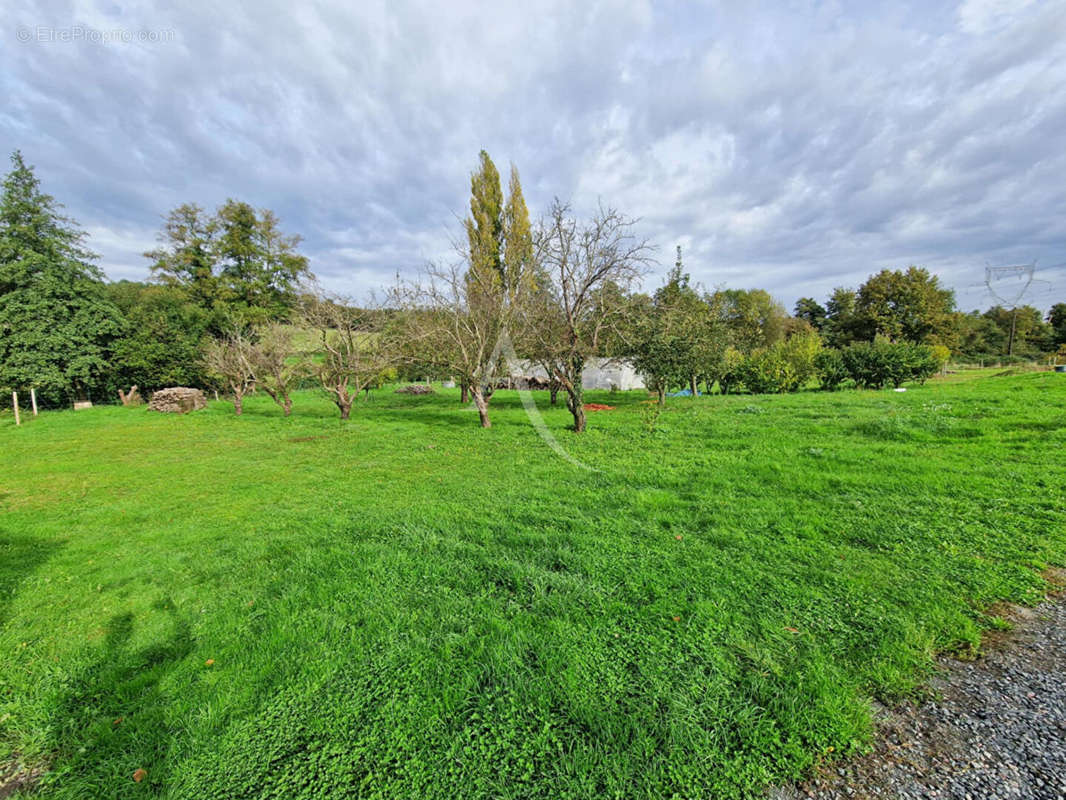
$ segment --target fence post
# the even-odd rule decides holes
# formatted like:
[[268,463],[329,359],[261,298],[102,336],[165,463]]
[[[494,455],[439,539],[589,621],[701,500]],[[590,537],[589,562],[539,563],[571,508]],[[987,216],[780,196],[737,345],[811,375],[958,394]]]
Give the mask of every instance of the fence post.
[[35,388],[31,386],[31,398],[32,412],[34,417],[38,416],[38,411],[35,394]]
[[13,405],[15,421],[16,426],[21,425],[20,420],[18,400],[18,396],[16,391],[13,391],[12,394]]

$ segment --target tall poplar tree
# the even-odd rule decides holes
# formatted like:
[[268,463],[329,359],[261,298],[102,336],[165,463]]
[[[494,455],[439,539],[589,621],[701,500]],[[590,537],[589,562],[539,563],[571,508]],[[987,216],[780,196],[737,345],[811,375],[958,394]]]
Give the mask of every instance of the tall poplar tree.
[[471,176],[471,215],[464,221],[469,247],[469,273],[478,275],[480,283],[500,301],[507,304],[513,303],[521,290],[523,281],[528,283],[533,257],[532,228],[517,169],[511,165],[506,200],[502,191],[500,174],[486,151],[480,151],[480,167]]
[[14,169],[4,178],[0,207],[0,385],[13,389],[34,387],[47,400],[86,399],[90,388],[101,379],[108,366],[108,346],[121,329],[121,314],[105,294],[102,272],[91,262],[97,257],[84,246],[85,234],[74,221],[60,214],[55,198],[42,192],[32,168],[26,164],[17,150],[10,157]]
[[479,167],[471,176],[470,216],[464,222],[468,239],[470,255],[470,271],[494,271],[502,276],[503,224],[503,209],[504,203],[499,172],[486,151],[482,150],[479,155]]
[[524,198],[517,168],[512,164],[509,181],[508,194],[502,217],[503,237],[503,255],[501,261],[501,271],[508,302],[513,303],[523,289],[527,288],[532,279],[533,256],[533,240],[529,212]]
[[483,361],[462,372],[471,373],[469,383],[464,378],[464,388],[468,388],[480,413],[483,427],[489,425],[488,404],[493,392],[497,364],[492,359],[501,357],[497,347],[503,335],[514,336],[518,333],[510,329],[519,320],[516,313],[519,299],[528,281],[533,256],[532,229],[517,170],[512,164],[506,201],[502,190],[499,172],[485,150],[479,153],[479,167],[471,176],[471,215],[465,221],[469,250],[464,303],[473,327],[478,329],[479,346],[460,348]]
[[507,337],[517,341],[521,334],[514,328],[522,322],[521,308],[532,284],[533,250],[532,229],[517,170],[512,166],[506,201],[502,190],[499,173],[488,154],[481,150],[478,169],[471,176],[470,216],[463,222],[467,237],[466,247],[459,245],[460,262],[453,265],[428,265],[423,279],[401,291],[402,301],[409,306],[408,335],[424,363],[432,363],[456,377],[462,385],[464,403],[468,394],[473,398],[482,427],[490,427],[489,403],[498,375],[498,366],[505,353],[501,346]]

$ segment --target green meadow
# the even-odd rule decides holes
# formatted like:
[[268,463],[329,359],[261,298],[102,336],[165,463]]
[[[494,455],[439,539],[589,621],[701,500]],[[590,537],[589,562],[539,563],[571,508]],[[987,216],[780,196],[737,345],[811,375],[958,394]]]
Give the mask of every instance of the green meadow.
[[0,763],[44,770],[35,792],[49,798],[741,798],[867,747],[873,734],[871,701],[919,691],[940,651],[977,652],[983,630],[1005,624],[988,609],[998,600],[1036,602],[1047,590],[1041,571],[1066,561],[1066,374],[986,372],[892,390],[673,399],[650,431],[639,393],[591,393],[587,400],[616,407],[591,414],[587,434],[568,433],[569,414],[536,395],[548,428],[585,470],[558,456],[538,437],[515,392],[497,392],[488,431],[452,390],[421,397],[375,391],[344,424],[320,393],[299,393],[289,419],[265,395],[250,397],[240,418],[225,401],[184,417],[120,407],[43,413],[16,428],[9,412],[0,423]]

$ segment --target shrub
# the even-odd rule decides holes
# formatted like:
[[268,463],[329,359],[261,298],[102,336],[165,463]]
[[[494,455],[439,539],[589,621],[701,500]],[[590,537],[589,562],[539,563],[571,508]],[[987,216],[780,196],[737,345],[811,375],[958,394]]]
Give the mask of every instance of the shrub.
[[391,366],[380,371],[370,380],[364,388],[367,394],[372,390],[380,389],[387,384],[397,381],[398,377],[397,370]]
[[646,433],[650,435],[655,433],[663,407],[656,401],[650,401],[642,403],[639,411],[640,415],[641,423]]
[[792,336],[783,342],[773,346],[780,349],[783,357],[793,373],[794,385],[787,391],[794,391],[808,382],[815,374],[815,359],[822,349],[821,337],[813,331],[806,331]]
[[748,390],[755,394],[772,393],[780,393],[793,390],[797,384],[795,373],[785,357],[780,347],[759,348],[745,359],[740,370],[741,379]]
[[937,355],[936,347],[922,344],[912,344],[906,346],[904,353],[907,375],[906,379],[915,380],[923,384],[929,378],[941,370],[946,360],[942,361]]
[[710,382],[717,380],[720,390],[724,394],[728,394],[730,390],[743,380],[742,375],[742,368],[745,362],[745,358],[741,352],[733,347],[728,347],[725,352],[723,357],[716,366],[716,370],[709,378]]
[[898,343],[879,338],[872,342],[854,343],[841,351],[841,356],[847,375],[863,388],[882,388],[887,384],[898,387],[908,380],[924,381],[938,371],[941,363],[930,346],[903,342]]
[[825,349],[816,354],[814,361],[815,371],[823,389],[830,391],[836,390],[850,376],[841,351],[837,349]]
[[167,286],[152,286],[124,281],[108,285],[108,294],[125,316],[123,331],[111,344],[112,361],[116,366],[111,375],[114,386],[109,387],[108,395],[113,397],[116,389],[137,385],[144,393],[170,386],[202,386],[207,382],[201,357],[211,319],[210,313],[191,302],[180,289]]
[[779,393],[796,391],[813,376],[815,358],[821,348],[821,340],[815,332],[808,332],[795,335],[786,340],[778,342],[769,347],[757,349],[743,361],[740,370],[740,378],[751,393]]
[[874,358],[880,362],[885,381],[898,389],[911,375],[913,357],[911,351],[912,345],[905,343],[896,344],[884,339],[877,339],[874,343]]
[[951,352],[949,348],[942,344],[932,345],[931,351],[933,356],[936,360],[938,365],[938,369],[943,372],[951,358]]
[[872,342],[856,342],[843,349],[841,353],[845,368],[849,376],[860,388],[879,388],[883,387],[887,379],[885,364],[879,353]]

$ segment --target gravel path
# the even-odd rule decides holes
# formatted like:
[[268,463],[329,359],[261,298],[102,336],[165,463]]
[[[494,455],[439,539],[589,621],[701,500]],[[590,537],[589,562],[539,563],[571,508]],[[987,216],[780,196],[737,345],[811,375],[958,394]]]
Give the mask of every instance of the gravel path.
[[1066,800],[1066,595],[1032,609],[1013,606],[1001,614],[1015,623],[1010,633],[993,635],[985,643],[986,654],[973,663],[942,658],[943,673],[931,683],[936,699],[891,709],[880,707],[880,735],[874,751],[869,755],[827,768],[823,774],[803,784],[779,788],[770,793],[771,800],[801,800],[808,798],[938,798],[965,800],[1015,799]]

